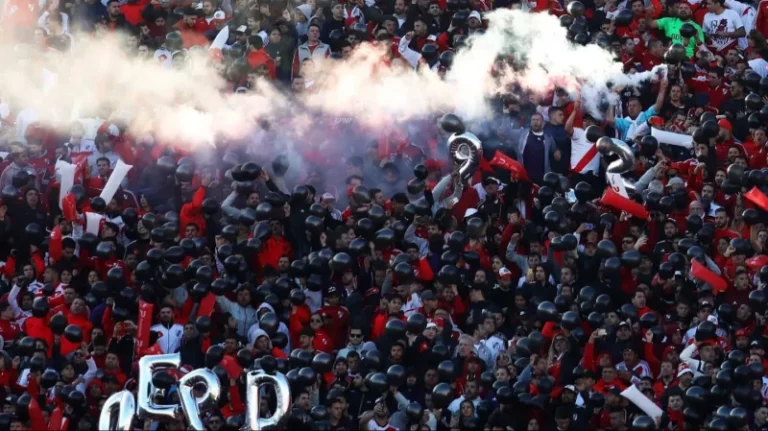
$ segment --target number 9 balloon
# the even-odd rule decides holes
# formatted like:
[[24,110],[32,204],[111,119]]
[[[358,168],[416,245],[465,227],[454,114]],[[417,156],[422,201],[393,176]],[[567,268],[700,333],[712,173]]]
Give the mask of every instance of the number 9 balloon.
[[608,156],[615,155],[619,157],[618,160],[611,162],[607,169],[607,172],[619,174],[627,172],[634,168],[635,160],[634,154],[627,144],[620,140],[603,136],[597,140],[597,150],[604,156]]
[[454,161],[459,167],[459,174],[464,181],[468,180],[479,166],[482,155],[482,145],[480,140],[473,134],[465,131],[464,123],[454,114],[445,114],[440,121],[441,126],[447,133],[452,133],[448,140],[449,153]]

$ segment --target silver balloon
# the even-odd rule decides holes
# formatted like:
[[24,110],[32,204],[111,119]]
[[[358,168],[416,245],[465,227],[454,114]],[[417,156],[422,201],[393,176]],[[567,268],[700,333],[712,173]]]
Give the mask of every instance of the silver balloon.
[[135,398],[130,391],[124,390],[112,394],[106,401],[100,414],[99,425],[99,430],[114,431],[132,431],[132,424],[136,408]]
[[[277,426],[283,416],[287,413],[290,406],[290,387],[286,378],[283,374],[278,372],[274,375],[270,375],[261,370],[248,372],[246,382],[246,399],[247,403],[246,429],[253,431],[258,431],[266,427],[273,427]],[[276,408],[274,414],[269,418],[260,418],[260,386],[263,384],[269,384],[273,385],[277,398]]]
[[156,370],[167,368],[179,368],[181,361],[180,354],[174,354],[152,355],[142,357],[139,361],[139,381],[137,390],[138,398],[138,412],[139,418],[143,420],[147,418],[160,421],[170,421],[180,418],[181,410],[178,405],[165,405],[159,406],[154,403],[154,398],[160,390],[152,384],[152,376]]
[[466,132],[461,134],[452,134],[448,139],[449,152],[454,162],[458,165],[461,178],[465,181],[472,177],[477,168],[479,167],[482,155],[482,145],[480,140],[472,133]]
[[599,152],[604,156],[617,155],[618,159],[610,163],[606,172],[619,174],[627,172],[633,169],[635,164],[635,158],[633,153],[629,146],[623,141],[614,138],[604,137],[599,138],[596,145]]
[[[214,409],[218,406],[221,392],[221,388],[219,380],[215,373],[207,369],[197,369],[179,378],[179,396],[182,409],[189,425],[189,428],[196,431],[204,431],[206,428],[201,418],[201,413]],[[205,392],[201,397],[196,397],[193,392],[194,387],[199,384],[205,385]]]

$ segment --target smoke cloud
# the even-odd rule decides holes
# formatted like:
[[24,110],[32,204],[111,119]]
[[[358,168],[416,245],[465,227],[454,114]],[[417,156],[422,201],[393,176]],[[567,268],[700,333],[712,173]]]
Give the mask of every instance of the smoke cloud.
[[[264,120],[280,126],[268,134],[273,142],[295,141],[306,137],[314,128],[317,115],[337,121],[354,121],[370,130],[382,129],[413,119],[427,118],[446,112],[458,112],[468,120],[480,119],[488,114],[488,97],[508,93],[513,86],[535,93],[544,93],[556,85],[581,92],[586,108],[596,111],[599,101],[612,96],[608,85],[633,85],[650,78],[655,72],[626,76],[609,53],[594,45],[578,46],[568,41],[556,18],[542,14],[531,15],[520,11],[500,10],[487,15],[489,27],[484,34],[470,38],[468,47],[458,51],[451,70],[443,79],[425,68],[415,71],[401,62],[387,68],[381,59],[383,47],[365,46],[356,50],[351,59],[344,61],[329,61],[318,67],[317,75],[306,77],[312,84],[298,106],[295,99],[263,81],[251,92],[234,94],[207,58],[207,52],[190,52],[185,67],[169,68],[153,60],[140,60],[127,53],[120,37],[78,38],[72,52],[41,55],[33,49],[0,44],[4,66],[0,72],[0,96],[13,106],[33,109],[41,122],[64,128],[75,119],[112,111],[112,119],[122,121],[136,137],[150,133],[161,142],[191,146],[209,145],[228,140],[249,139]],[[501,65],[496,60],[513,56],[518,64],[515,68]]]

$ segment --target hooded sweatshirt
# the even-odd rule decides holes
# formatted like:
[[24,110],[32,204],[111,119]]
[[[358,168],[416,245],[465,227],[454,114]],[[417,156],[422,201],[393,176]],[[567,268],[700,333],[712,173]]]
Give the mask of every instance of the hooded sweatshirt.
[[299,37],[305,36],[308,31],[309,23],[311,16],[311,6],[307,4],[302,4],[296,8],[303,13],[307,17],[307,21],[303,23],[296,23],[296,30]]

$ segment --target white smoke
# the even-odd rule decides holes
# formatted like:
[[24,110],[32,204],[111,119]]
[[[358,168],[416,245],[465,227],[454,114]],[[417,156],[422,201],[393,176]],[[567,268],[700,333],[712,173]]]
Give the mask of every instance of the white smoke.
[[[79,37],[72,52],[60,53],[49,51],[44,55],[29,47],[0,45],[3,67],[0,71],[0,97],[16,109],[32,108],[42,122],[65,129],[73,119],[109,112],[127,125],[135,136],[152,133],[160,142],[187,145],[202,145],[249,136],[261,120],[276,121],[291,128],[292,137],[300,137],[314,128],[311,112],[341,118],[351,118],[367,126],[384,128],[408,119],[423,118],[449,111],[459,112],[468,119],[479,119],[488,114],[488,97],[507,92],[515,85],[535,93],[544,93],[557,84],[573,91],[581,91],[587,109],[596,110],[600,100],[612,96],[607,84],[634,85],[651,77],[652,71],[627,77],[609,53],[594,45],[579,46],[567,41],[566,32],[553,16],[500,9],[487,15],[489,27],[485,33],[470,39],[470,46],[457,53],[452,68],[444,79],[424,68],[416,71],[397,61],[389,68],[382,60],[383,49],[370,46],[358,48],[351,59],[344,61],[329,61],[318,67],[318,74],[307,77],[313,83],[302,99],[304,110],[297,110],[294,101],[264,81],[252,92],[235,95],[210,62],[198,57],[181,68],[168,68],[152,60],[141,60],[127,53],[119,37]],[[527,62],[524,68],[498,68],[497,59],[510,57]],[[206,52],[193,54],[206,57]]]

